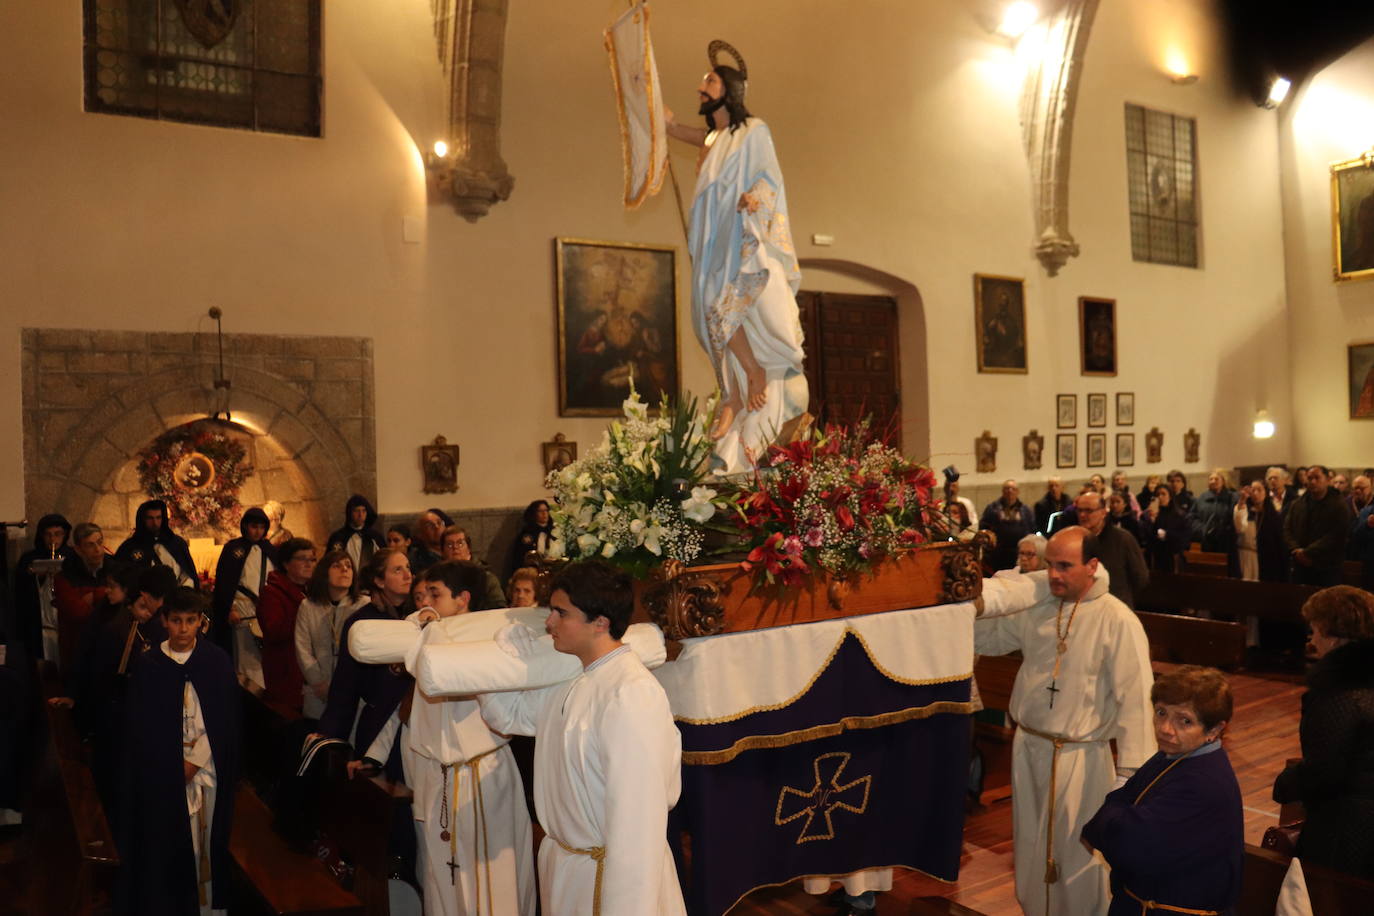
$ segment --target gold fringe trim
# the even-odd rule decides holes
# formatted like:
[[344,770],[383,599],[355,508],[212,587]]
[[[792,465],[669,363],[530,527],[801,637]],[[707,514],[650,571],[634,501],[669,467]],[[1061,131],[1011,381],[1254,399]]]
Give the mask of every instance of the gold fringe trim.
[[603,32],[603,43],[608,53],[616,100],[625,176],[624,202],[627,209],[636,209],[649,197],[657,194],[661,189],[667,168],[659,169],[655,179],[655,171],[659,153],[657,137],[652,128],[656,86],[650,76],[650,57],[652,46],[649,28],[649,11],[646,3],[639,9],[643,16],[644,54],[643,65],[646,76],[646,101],[651,128],[649,133],[650,147],[644,185],[636,196],[632,183],[632,155],[628,127],[628,121],[619,69],[619,63],[612,27]]
[[728,763],[747,750],[781,748],[837,735],[847,730],[870,729],[926,718],[941,714],[957,714],[968,715],[973,712],[973,703],[965,701],[938,701],[927,705],[871,716],[850,716],[842,718],[836,722],[774,735],[759,735],[743,738],[727,748],[713,751],[683,751],[681,756],[683,765],[716,765]]
[[845,637],[851,633],[857,638],[869,660],[879,672],[892,681],[910,686],[929,686],[973,678],[973,671],[939,678],[921,679],[904,678],[888,670],[878,662],[866,641],[856,630],[846,627],[817,670],[800,690],[791,697],[778,703],[752,706],[737,712],[722,717],[697,718],[674,716],[676,722],[689,725],[709,725],[733,722],[755,713],[780,710],[794,704],[811,689],[819,678],[829,667],[844,641]]

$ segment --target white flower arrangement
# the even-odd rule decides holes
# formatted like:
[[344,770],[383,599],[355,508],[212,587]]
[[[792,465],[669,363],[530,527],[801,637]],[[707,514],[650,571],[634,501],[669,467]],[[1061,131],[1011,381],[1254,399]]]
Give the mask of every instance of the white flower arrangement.
[[690,563],[701,553],[704,526],[724,505],[715,489],[702,484],[713,449],[705,430],[714,413],[715,400],[708,401],[705,417],[697,415],[695,402],[672,405],[665,396],[656,417],[652,417],[634,389],[622,405],[623,419],[612,423],[599,445],[584,457],[548,475],[546,482],[557,500],[551,516],[560,536],[555,542],[569,560],[600,557],[640,575],[665,558]]

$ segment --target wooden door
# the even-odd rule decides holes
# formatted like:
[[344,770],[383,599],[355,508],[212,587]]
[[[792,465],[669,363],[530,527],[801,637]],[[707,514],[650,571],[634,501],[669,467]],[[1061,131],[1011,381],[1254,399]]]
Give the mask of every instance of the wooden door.
[[897,314],[896,301],[892,297],[800,291],[797,295],[805,338],[806,373],[811,395],[810,411],[823,423],[852,423],[872,414],[877,428],[882,429],[895,417],[900,405]]

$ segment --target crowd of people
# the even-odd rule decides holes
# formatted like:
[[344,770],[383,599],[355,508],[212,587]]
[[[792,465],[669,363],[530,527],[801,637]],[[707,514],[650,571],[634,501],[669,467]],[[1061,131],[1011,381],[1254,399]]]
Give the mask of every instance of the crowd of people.
[[[584,805],[603,846],[621,851],[616,864],[643,857],[644,828],[663,823],[676,797],[680,750],[665,694],[622,638],[633,607],[632,583],[626,575],[598,562],[568,563],[551,579],[532,566],[556,538],[546,500],[530,503],[499,575],[474,556],[471,536],[439,508],[382,532],[372,503],[357,494],[344,506],[344,524],[321,545],[283,530],[261,506],[243,512],[239,535],[222,546],[211,589],[201,589],[186,540],[174,532],[165,503],[150,499],[137,511],[135,532],[111,555],[99,526],[46,515],[18,566],[12,663],[22,656],[55,661],[66,693],[48,702],[69,708],[88,747],[91,772],[122,857],[114,910],[127,914],[217,912],[227,907],[228,844],[237,781],[242,773],[241,690],[257,693],[298,739],[292,768],[332,742],[349,746],[348,775],[380,772],[413,790],[414,836],[393,846],[410,864],[429,913],[533,913],[536,883],[524,782],[509,747],[512,736],[560,727],[532,708],[526,728],[503,721],[499,731],[473,697],[425,696],[405,666],[361,663],[348,651],[350,631],[360,620],[404,621],[432,642],[448,631],[436,621],[490,608],[547,608],[554,649],[579,659],[586,685],[606,682],[592,721],[565,724],[591,745],[570,772],[544,773],[537,758],[532,773],[542,821],[570,825],[567,806]],[[620,866],[584,882],[582,865],[551,853],[540,865],[541,889],[579,911],[607,900],[607,912],[639,913],[645,900],[682,900],[674,875],[656,859],[646,875]],[[636,768],[661,764],[659,801],[615,808],[599,775],[620,765],[604,759],[625,741],[660,748],[659,760],[636,760]],[[283,797],[305,786],[286,775],[279,788]],[[299,801],[282,797],[277,822]],[[566,825],[567,835],[580,839],[588,830]],[[664,832],[661,855],[672,865]]]

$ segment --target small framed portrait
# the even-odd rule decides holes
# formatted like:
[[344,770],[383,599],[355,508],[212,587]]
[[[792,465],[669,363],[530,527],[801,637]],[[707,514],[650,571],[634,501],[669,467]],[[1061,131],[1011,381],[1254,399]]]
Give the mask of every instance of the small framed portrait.
[[1033,429],[1022,439],[1023,445],[1023,467],[1027,470],[1033,470],[1041,468],[1044,442],[1044,437],[1038,434],[1037,429]]
[[1116,425],[1121,426],[1134,426],[1134,392],[1118,392],[1116,396]]
[[423,480],[423,492],[428,493],[448,493],[458,491],[457,472],[460,457],[459,446],[449,445],[444,436],[437,434],[433,442],[420,448]]
[[561,470],[576,460],[578,447],[576,442],[567,440],[564,434],[560,432],[555,434],[553,440],[541,444],[542,459],[545,475],[557,470]]
[[1106,467],[1106,433],[1093,433],[1086,436],[1087,467]]
[[1183,436],[1184,456],[1184,462],[1190,464],[1199,462],[1200,440],[1200,434],[1191,426]]
[[1086,297],[1079,297],[1081,375],[1087,376],[1117,376],[1117,360],[1115,310],[1115,300]]
[[1056,426],[1060,429],[1071,429],[1077,426],[1077,394],[1058,394],[1056,400]]
[[559,416],[619,416],[632,382],[641,399],[655,410],[664,393],[676,398],[679,388],[679,360],[677,326],[677,264],[675,247],[561,238],[555,240],[557,292],[557,324]]
[[1105,427],[1107,423],[1107,395],[1103,393],[1088,393],[1087,398],[1087,427]]
[[1056,437],[1056,468],[1071,468],[1077,465],[1076,449],[1077,433],[1059,433]]
[[1374,419],[1374,342],[1348,344],[1348,368],[1350,419]]
[[1341,281],[1374,277],[1374,148],[1356,158],[1332,164],[1331,169],[1334,275],[1336,281]]
[[986,373],[1028,373],[1023,279],[990,275],[974,274],[975,296],[977,359],[978,372]]
[[998,444],[998,439],[992,436],[989,430],[984,430],[981,436],[975,440],[976,471],[980,473],[991,473],[996,471],[996,456]]
[[1135,463],[1134,441],[1135,433],[1116,433],[1116,466],[1121,467],[1132,467]]
[[1146,460],[1148,464],[1156,464],[1161,462],[1162,458],[1162,448],[1164,437],[1157,427],[1152,427],[1150,431],[1145,434]]

